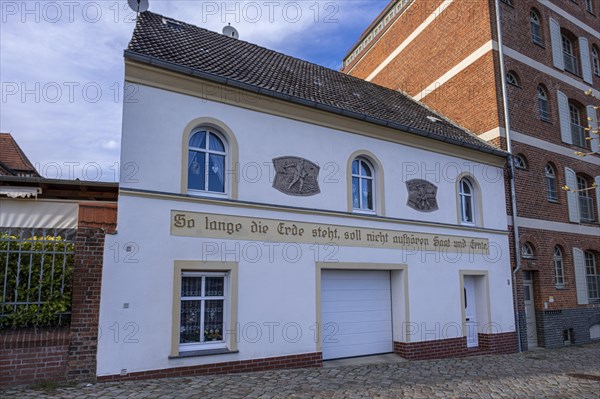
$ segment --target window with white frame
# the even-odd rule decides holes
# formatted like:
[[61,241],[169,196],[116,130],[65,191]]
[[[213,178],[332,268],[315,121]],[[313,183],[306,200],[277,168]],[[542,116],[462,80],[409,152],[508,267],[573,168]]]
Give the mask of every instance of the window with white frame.
[[533,42],[540,45],[543,45],[542,32],[541,26],[540,19],[536,11],[532,9],[530,13],[531,33]]
[[584,254],[586,273],[588,295],[588,299],[590,303],[600,303],[600,277],[597,273],[596,268],[596,261],[594,253],[587,251]]
[[460,212],[460,220],[462,224],[475,224],[474,198],[475,194],[473,185],[468,178],[462,178],[459,183],[459,190]]
[[527,162],[524,156],[520,154],[519,154],[514,157],[514,166],[519,169],[527,169]]
[[600,76],[600,55],[597,46],[593,45],[592,48],[591,54],[593,71],[595,75]]
[[190,136],[188,156],[188,189],[191,191],[199,191],[203,192],[224,194],[226,190],[225,172],[227,152],[226,142],[221,135],[213,131],[204,129],[195,132]]
[[357,158],[352,163],[352,202],[354,210],[359,211],[373,212],[375,210],[374,205],[375,202],[374,193],[375,178],[374,169],[369,161],[364,158]]
[[593,0],[585,0],[586,6],[586,10],[591,13],[595,12],[594,11],[593,4]]
[[226,348],[226,343],[224,338],[227,292],[227,273],[219,272],[182,272],[181,278],[180,337],[180,351],[191,351],[209,349]]
[[577,176],[577,190],[579,201],[579,206],[580,220],[583,222],[590,222],[594,220],[593,201],[591,194],[590,195],[591,190],[586,179],[581,176]]
[[520,85],[520,83],[517,74],[513,71],[509,71],[506,76],[507,83],[511,85],[519,87]]
[[550,117],[548,97],[547,91],[542,86],[538,86],[537,91],[538,107],[539,115],[540,119],[546,121],[550,121]]
[[562,45],[563,53],[564,69],[569,72],[574,73],[572,74],[578,75],[579,71],[577,58],[575,54],[574,49],[572,42],[570,38],[563,34],[562,37]]
[[556,174],[554,167],[550,164],[546,164],[545,169],[545,174],[547,194],[547,198],[549,201],[556,202],[558,199],[557,183]]
[[565,286],[564,270],[563,257],[561,249],[555,245],[553,255],[553,262],[555,274],[555,284],[558,286]]
[[574,105],[573,103],[569,103],[569,109],[572,143],[577,146],[584,148],[587,148],[586,134],[585,127],[581,123],[581,113],[578,106]]
[[529,259],[534,258],[534,251],[532,245],[529,243],[524,243],[522,247],[521,248],[521,254],[522,258],[524,258]]

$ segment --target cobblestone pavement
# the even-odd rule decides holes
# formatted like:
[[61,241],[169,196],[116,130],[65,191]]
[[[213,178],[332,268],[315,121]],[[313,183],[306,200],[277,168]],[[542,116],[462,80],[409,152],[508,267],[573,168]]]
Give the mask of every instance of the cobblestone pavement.
[[512,355],[475,357],[430,361],[419,361],[304,370],[285,370],[254,373],[152,380],[136,382],[108,383],[49,389],[25,389],[0,391],[0,397],[25,399],[32,398],[247,398],[471,398],[495,399],[500,398],[574,398],[578,399],[600,398],[600,343],[578,347],[569,347],[556,350],[542,350]]

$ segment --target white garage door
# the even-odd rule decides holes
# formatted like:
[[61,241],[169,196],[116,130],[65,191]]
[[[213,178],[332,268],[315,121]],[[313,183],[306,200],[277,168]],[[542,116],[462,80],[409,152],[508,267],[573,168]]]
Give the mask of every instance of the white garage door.
[[321,280],[321,306],[323,327],[322,332],[322,347],[324,360],[393,352],[391,309],[390,272],[386,271],[367,271],[323,270]]

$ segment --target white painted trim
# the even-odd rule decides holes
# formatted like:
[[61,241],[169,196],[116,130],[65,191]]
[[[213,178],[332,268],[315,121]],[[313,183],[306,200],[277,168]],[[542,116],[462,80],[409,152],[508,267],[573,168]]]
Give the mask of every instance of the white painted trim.
[[[600,236],[600,227],[582,226],[584,225],[550,221],[546,220],[518,217],[519,227],[556,232],[577,234],[593,236]],[[509,226],[512,225],[512,216],[507,216],[507,222]]]
[[[384,30],[380,37],[376,40],[372,42],[366,52],[358,57],[353,61],[354,63],[350,70],[344,73],[349,75],[354,69],[362,60],[365,57],[373,50],[376,44],[382,39],[400,19],[402,15],[411,7],[416,3],[413,0],[407,7],[403,9],[401,13],[398,17],[394,19],[393,23],[386,28],[384,26]],[[360,41],[356,46],[352,48],[352,52],[359,46],[363,43]],[[374,25],[373,30],[378,25]],[[383,20],[384,16],[381,21]]]
[[[564,73],[534,60],[519,52],[504,45],[503,48],[505,55],[529,66],[574,87],[583,92],[587,91],[591,88],[589,85],[568,76]],[[592,89],[594,97],[600,97],[600,92],[596,89]]]
[[568,20],[572,23],[585,30],[589,33],[598,38],[600,38],[600,33],[591,27],[587,25],[558,6],[554,4],[548,0],[537,0],[540,4],[546,7]]
[[[585,162],[600,166],[600,157],[592,156],[581,157],[576,155],[574,150],[537,138],[512,130],[511,129],[511,134],[513,141],[532,146],[538,148],[542,148],[547,151],[560,155],[565,156]],[[479,138],[489,141],[499,137],[505,137],[505,129],[501,127],[497,127],[479,135]]]
[[490,51],[498,49],[497,41],[491,40],[472,53],[444,74],[422,91],[414,96],[412,97],[419,101],[431,93],[468,67]]
[[[415,29],[388,57],[364,80],[371,81],[376,76],[391,62],[415,39],[455,0],[445,0],[439,7],[434,10],[432,14],[427,17],[424,22]],[[393,23],[385,33],[389,31],[394,24]],[[371,48],[373,48],[374,44]]]
[[505,130],[505,129],[501,127],[497,127],[488,131],[478,135],[479,138],[484,140],[486,141],[490,141],[496,138],[501,137],[506,137]]

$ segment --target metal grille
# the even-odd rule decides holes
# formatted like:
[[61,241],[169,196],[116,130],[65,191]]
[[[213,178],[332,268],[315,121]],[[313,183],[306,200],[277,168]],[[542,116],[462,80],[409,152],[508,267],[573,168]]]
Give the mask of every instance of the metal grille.
[[0,228],[0,290],[2,297],[0,312],[0,327],[22,327],[44,325],[57,325],[66,323],[70,320],[72,280],[74,265],[76,229]]

